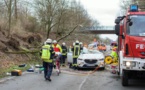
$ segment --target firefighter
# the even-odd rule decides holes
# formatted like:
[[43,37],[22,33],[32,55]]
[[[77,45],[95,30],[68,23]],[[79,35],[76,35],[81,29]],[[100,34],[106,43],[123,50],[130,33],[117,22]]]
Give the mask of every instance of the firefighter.
[[102,49],[102,47],[100,43],[97,45],[98,50],[101,51]]
[[61,61],[62,59],[61,65],[64,66],[65,66],[65,62],[67,57],[67,48],[65,43],[63,42],[61,47],[62,49],[62,54]]
[[92,47],[97,47],[98,43],[97,39],[95,37],[93,41],[94,46]]
[[83,43],[82,42],[79,43],[82,49],[83,46]]
[[76,40],[75,44],[72,49],[73,57],[73,62],[72,66],[75,70],[77,66],[77,59],[80,54],[81,50],[81,48],[79,44],[79,42],[80,41]]
[[51,47],[52,40],[51,39],[47,39],[45,43],[42,47],[41,54],[41,58],[43,61],[44,72],[44,76],[45,80],[51,81],[51,77],[50,79],[53,69],[53,61],[54,53],[52,45]]
[[116,63],[118,62],[118,58],[117,49],[115,46],[112,50],[111,55],[113,58],[113,62]]
[[70,45],[68,51],[68,52],[72,52],[72,46],[74,45]]
[[83,52],[83,43],[82,42],[78,43],[80,44],[81,52]]

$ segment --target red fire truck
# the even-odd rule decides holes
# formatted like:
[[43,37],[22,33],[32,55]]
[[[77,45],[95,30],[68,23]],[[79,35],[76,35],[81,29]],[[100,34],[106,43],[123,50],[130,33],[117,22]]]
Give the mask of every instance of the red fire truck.
[[119,75],[120,73],[122,80],[122,85],[124,86],[128,86],[129,84],[129,80],[132,79],[145,78],[145,12],[141,11],[138,9],[138,5],[130,5],[128,12],[127,11],[126,16],[117,17],[117,19],[115,21],[116,25],[115,26],[115,32],[117,36],[118,34],[118,45],[119,63],[118,69],[117,71]]

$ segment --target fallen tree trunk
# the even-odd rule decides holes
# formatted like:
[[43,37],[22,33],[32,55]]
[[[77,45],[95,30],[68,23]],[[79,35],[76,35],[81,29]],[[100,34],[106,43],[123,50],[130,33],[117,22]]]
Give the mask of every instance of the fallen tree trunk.
[[7,51],[4,53],[13,54],[23,54],[32,53],[30,54],[38,53],[41,51],[39,50],[36,50],[32,51]]

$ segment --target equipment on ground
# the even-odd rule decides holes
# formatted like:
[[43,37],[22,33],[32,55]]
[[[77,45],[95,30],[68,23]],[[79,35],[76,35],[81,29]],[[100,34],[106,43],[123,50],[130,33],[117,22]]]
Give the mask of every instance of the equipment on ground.
[[105,59],[105,63],[107,64],[111,64],[113,62],[113,58],[110,56],[106,56]]
[[11,73],[12,76],[21,76],[22,75],[22,71],[20,70],[14,69],[16,70],[12,70]]

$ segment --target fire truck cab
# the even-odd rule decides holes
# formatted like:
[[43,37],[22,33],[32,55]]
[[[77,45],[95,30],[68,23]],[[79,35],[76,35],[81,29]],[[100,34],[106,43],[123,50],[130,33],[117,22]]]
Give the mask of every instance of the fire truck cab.
[[121,76],[122,80],[122,85],[124,86],[128,86],[129,80],[129,79],[144,78],[145,78],[145,12],[139,11],[138,6],[133,4],[134,5],[130,5],[129,9],[125,16],[117,17],[117,19],[115,21],[116,25],[115,26],[115,32],[117,36],[118,34],[118,46],[119,62],[118,71],[117,71],[120,76]]

